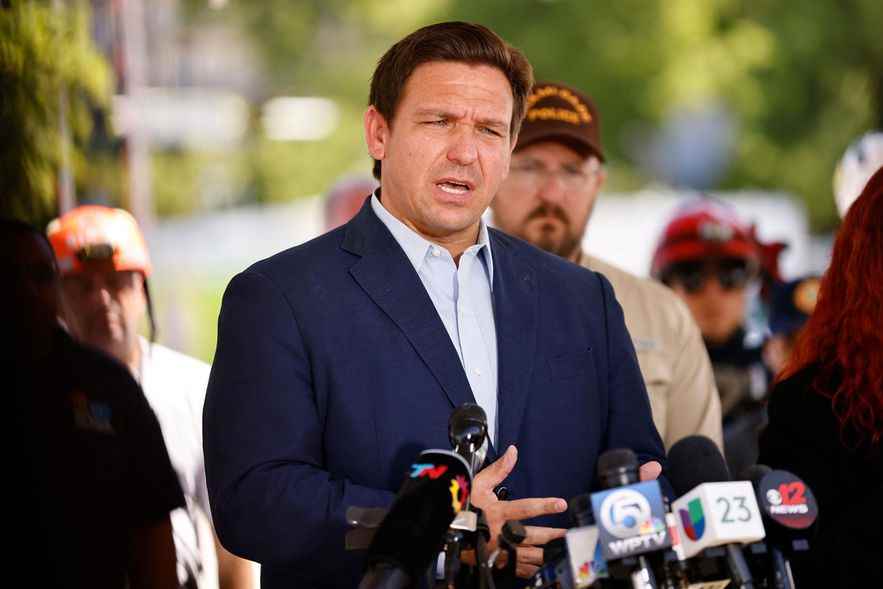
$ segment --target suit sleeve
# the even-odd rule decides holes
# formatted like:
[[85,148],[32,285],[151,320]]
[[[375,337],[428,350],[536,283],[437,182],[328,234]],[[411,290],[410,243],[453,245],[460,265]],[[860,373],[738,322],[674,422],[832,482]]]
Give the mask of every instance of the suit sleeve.
[[310,366],[308,348],[301,335],[295,316],[284,295],[270,279],[255,271],[247,271],[233,278],[225,293],[219,320],[217,349],[211,373],[203,417],[207,483],[216,532],[223,545],[235,554],[259,562],[308,567],[323,554],[342,552],[346,527],[344,513],[348,506],[387,506],[394,496],[388,491],[358,486],[345,479],[332,477],[323,467],[323,439],[326,434],[317,407]]
[[687,309],[680,300],[675,299],[678,322],[675,344],[678,350],[674,360],[666,418],[667,440],[673,443],[689,435],[701,435],[713,440],[723,453],[721,408],[711,363],[699,330]]
[[663,444],[653,421],[648,397],[633,345],[625,324],[622,310],[616,299],[611,285],[602,275],[596,274],[601,283],[601,290],[603,295],[607,345],[608,415],[606,442],[606,449],[629,448],[635,452],[641,464],[654,460],[665,466],[665,453]]

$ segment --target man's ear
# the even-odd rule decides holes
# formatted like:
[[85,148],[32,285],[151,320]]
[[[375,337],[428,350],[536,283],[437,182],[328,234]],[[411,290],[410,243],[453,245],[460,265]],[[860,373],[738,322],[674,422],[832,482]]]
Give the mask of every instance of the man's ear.
[[601,167],[597,173],[597,190],[599,191],[603,188],[607,178],[607,172],[605,167]]
[[372,105],[367,108],[364,117],[364,124],[365,138],[369,154],[376,160],[381,160],[384,158],[390,132],[390,128],[384,116]]

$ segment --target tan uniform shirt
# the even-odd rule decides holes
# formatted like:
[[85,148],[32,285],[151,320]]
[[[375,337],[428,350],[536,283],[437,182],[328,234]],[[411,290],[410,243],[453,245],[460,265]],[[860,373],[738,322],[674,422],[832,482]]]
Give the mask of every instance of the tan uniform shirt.
[[658,282],[637,277],[587,254],[583,253],[580,262],[582,266],[601,273],[610,281],[624,313],[626,325],[631,336],[649,396],[654,422],[667,450],[678,440],[689,435],[699,434],[711,439],[722,449],[722,430],[720,401],[715,384],[713,370],[699,330],[685,304],[668,288]]

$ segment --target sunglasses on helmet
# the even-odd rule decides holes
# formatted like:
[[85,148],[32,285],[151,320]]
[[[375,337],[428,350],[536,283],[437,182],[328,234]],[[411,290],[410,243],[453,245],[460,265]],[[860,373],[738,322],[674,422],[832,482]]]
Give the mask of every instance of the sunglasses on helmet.
[[747,262],[743,260],[723,260],[716,263],[710,262],[684,262],[673,265],[667,272],[663,281],[669,285],[677,284],[681,286],[689,293],[693,294],[702,290],[709,278],[714,277],[724,290],[731,290],[744,288],[752,277],[752,271]]

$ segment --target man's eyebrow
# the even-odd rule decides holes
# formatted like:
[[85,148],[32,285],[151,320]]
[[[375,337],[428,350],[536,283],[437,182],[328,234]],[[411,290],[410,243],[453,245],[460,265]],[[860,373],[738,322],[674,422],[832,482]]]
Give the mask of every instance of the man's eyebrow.
[[429,107],[425,107],[427,108],[422,108],[415,111],[415,115],[419,117],[430,116],[434,117],[451,118],[459,118],[458,116],[444,108],[438,107],[439,108]]

